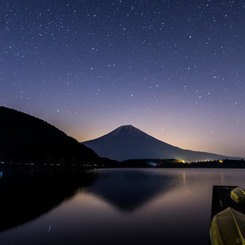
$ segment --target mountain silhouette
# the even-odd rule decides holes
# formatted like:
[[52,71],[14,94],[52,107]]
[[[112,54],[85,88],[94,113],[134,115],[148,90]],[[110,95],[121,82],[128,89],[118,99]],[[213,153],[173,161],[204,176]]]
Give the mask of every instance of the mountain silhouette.
[[0,161],[25,163],[30,162],[43,164],[44,163],[59,163],[63,165],[73,164],[74,165],[80,164],[87,160],[96,159],[100,158],[94,153],[94,151],[85,146],[55,127],[42,120],[21,112],[15,110],[0,106]]
[[131,125],[126,125],[120,127],[105,135],[96,139],[82,142],[87,146],[95,151],[98,155],[102,157],[106,157],[115,160],[122,161],[132,159],[180,159],[189,162],[211,160],[215,160],[228,158],[227,156],[211,153],[195,151],[181,149],[181,148],[168,144],[155,138],[136,128]]

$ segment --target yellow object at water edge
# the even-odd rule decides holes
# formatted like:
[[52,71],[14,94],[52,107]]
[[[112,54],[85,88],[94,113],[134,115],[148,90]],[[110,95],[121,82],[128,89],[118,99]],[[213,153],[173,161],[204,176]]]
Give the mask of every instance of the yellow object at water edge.
[[212,219],[210,229],[210,240],[212,245],[245,245],[245,215],[241,213],[230,207],[229,207],[215,215]]
[[243,189],[239,187],[234,188],[231,192],[230,195],[230,197],[237,203],[245,203],[245,193]]

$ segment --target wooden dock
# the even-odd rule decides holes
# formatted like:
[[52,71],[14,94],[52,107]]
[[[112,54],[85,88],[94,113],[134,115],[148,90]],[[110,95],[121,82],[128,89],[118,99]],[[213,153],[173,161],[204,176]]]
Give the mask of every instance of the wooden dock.
[[[232,190],[236,188],[238,186],[232,186],[214,185],[213,187],[213,191],[211,209],[210,228],[211,230],[211,223],[214,216],[229,207],[241,213],[245,214],[245,205],[240,203],[236,203],[230,196]],[[220,239],[214,238],[217,237],[217,229],[212,228],[212,232],[214,239],[214,244],[223,244]],[[224,240],[227,241],[227,236],[229,239],[229,242],[226,244],[237,244],[233,242],[235,238],[237,239],[236,237],[230,239],[230,237],[224,234],[227,234],[227,232],[222,234],[223,237],[222,239],[226,239]],[[219,225],[221,224],[220,228],[218,229],[219,231],[221,227],[221,233],[222,233],[222,229],[226,229],[228,225],[222,225],[222,221]],[[210,236],[209,245],[212,245],[211,238]],[[234,226],[232,221],[231,223],[231,228]],[[232,238],[232,233],[231,236]]]
[[211,209],[211,218],[216,214],[225,209],[228,207],[230,207],[240,212],[245,214],[245,205],[239,204],[235,202],[235,201],[231,199],[230,194],[233,189],[237,187],[238,186],[224,186],[214,185],[213,187],[213,191]]

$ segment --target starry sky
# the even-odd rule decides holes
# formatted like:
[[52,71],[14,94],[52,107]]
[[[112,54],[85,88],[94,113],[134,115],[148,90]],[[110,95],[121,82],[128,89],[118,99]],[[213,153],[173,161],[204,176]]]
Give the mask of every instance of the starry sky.
[[79,141],[83,141],[99,137],[122,125],[130,124],[155,137],[170,144],[186,149],[212,152],[232,156],[245,157],[245,27],[245,2],[240,0],[32,0],[1,0],[0,7],[0,105],[16,109],[40,118],[54,125]]

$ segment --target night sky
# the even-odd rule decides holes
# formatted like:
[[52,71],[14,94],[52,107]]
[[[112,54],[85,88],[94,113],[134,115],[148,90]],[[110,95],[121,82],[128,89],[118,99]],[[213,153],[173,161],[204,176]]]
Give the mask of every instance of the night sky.
[[167,143],[186,149],[212,152],[232,156],[245,157],[245,1],[238,0],[128,0],[1,0],[0,7],[0,105],[16,109],[40,118],[54,125],[79,141],[83,141],[99,137],[122,125],[130,124]]

